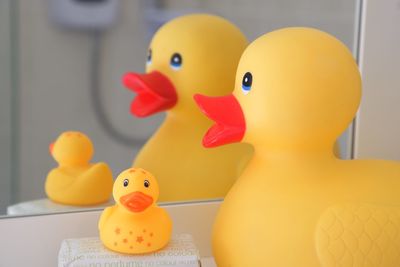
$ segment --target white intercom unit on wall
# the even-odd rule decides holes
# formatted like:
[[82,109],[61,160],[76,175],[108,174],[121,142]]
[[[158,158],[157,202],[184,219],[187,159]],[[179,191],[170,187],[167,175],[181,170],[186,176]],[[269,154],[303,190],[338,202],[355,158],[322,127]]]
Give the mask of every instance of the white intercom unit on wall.
[[57,24],[66,28],[84,30],[103,30],[109,28],[116,20],[118,16],[119,6],[119,0],[50,0],[49,7],[49,14],[51,19]]

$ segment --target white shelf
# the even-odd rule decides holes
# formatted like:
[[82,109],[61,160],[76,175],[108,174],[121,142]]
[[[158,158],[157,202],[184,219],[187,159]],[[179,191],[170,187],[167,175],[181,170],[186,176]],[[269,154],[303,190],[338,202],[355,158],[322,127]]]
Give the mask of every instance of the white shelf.
[[[51,267],[56,265],[58,253],[62,240],[69,238],[76,238],[98,236],[97,224],[101,210],[92,211],[22,217],[6,217],[0,220],[0,266],[32,266]],[[211,234],[213,222],[221,201],[210,201],[212,202],[177,204],[171,204],[164,206],[169,212],[174,223],[174,233],[188,233],[192,235],[196,245],[199,249],[200,255],[204,260],[203,266],[212,266],[211,253]]]

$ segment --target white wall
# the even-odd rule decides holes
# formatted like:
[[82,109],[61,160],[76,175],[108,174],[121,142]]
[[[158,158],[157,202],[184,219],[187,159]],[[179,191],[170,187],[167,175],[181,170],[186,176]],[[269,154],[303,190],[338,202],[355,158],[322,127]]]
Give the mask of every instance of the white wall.
[[357,120],[355,150],[355,156],[358,158],[379,158],[396,160],[400,160],[400,74],[400,0],[377,1],[369,0],[365,1],[362,34],[361,60],[360,65],[363,78],[363,96],[361,106]]
[[[20,136],[19,149],[19,176],[17,177],[18,189],[17,195],[19,200],[35,199],[44,195],[43,186],[47,172],[56,165],[48,153],[48,145],[62,131],[72,129],[80,130],[92,137],[96,149],[95,160],[103,160],[110,164],[115,174],[129,166],[136,152],[135,148],[125,146],[111,139],[100,126],[94,113],[89,93],[90,59],[93,43],[89,34],[63,30],[57,27],[49,21],[47,12],[48,0],[19,0],[19,33],[20,47],[19,76],[20,80],[19,119]],[[168,17],[180,13],[200,9],[222,15],[235,22],[252,39],[264,33],[281,27],[292,26],[313,26],[332,33],[352,48],[355,7],[354,1],[342,0],[338,1],[322,0],[279,0],[263,1],[259,0],[247,1],[243,0],[197,1],[151,1],[123,0],[119,22],[101,37],[101,86],[106,112],[118,130],[129,135],[143,137],[148,136],[156,127],[154,122],[161,119],[139,120],[129,115],[129,107],[133,94],[122,87],[120,77],[127,70],[143,70],[147,46],[148,26],[153,24],[150,19],[145,17],[148,11],[159,11],[153,4],[174,9],[156,17]]]

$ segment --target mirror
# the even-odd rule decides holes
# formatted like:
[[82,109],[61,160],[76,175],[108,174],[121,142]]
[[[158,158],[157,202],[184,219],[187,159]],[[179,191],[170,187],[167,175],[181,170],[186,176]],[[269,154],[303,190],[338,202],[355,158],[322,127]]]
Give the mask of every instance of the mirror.
[[[44,183],[48,172],[57,165],[49,154],[48,147],[61,132],[68,130],[78,130],[88,134],[93,141],[95,152],[92,162],[104,161],[108,163],[115,177],[121,171],[131,166],[133,159],[145,142],[158,127],[164,118],[163,114],[141,119],[131,116],[129,109],[133,96],[121,83],[121,75],[128,71],[144,72],[148,43],[159,26],[174,17],[188,13],[205,12],[223,16],[238,26],[251,41],[263,33],[287,26],[309,26],[321,29],[336,36],[352,49],[357,37],[355,33],[358,20],[357,1],[301,0],[257,0],[189,1],[155,0],[137,1],[125,0],[117,1],[118,5],[114,23],[108,28],[96,33],[76,27],[62,27],[57,19],[56,0],[22,1],[5,0],[0,2],[0,160],[0,214],[23,215],[81,209],[77,207],[61,207],[42,202],[45,198]],[[349,137],[345,134],[340,141],[342,157],[348,157]]]

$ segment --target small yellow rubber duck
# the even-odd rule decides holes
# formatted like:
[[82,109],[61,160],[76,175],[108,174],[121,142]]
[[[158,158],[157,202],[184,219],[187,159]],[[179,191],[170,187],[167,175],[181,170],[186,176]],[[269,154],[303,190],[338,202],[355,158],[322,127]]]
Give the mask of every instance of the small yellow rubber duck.
[[152,174],[140,168],[131,168],[122,172],[117,178],[114,184],[113,191],[113,195],[116,205],[106,208],[101,215],[98,225],[101,240],[106,247],[114,251],[130,254],[138,254],[154,252],[166,246],[170,239],[172,230],[172,222],[167,212],[156,204],[159,194],[159,189],[157,181]]
[[58,162],[59,166],[49,172],[45,184],[45,191],[49,199],[61,204],[82,206],[99,204],[108,201],[111,196],[113,180],[112,173],[108,165],[102,162],[93,164],[89,163],[94,151],[93,145],[88,136],[80,132],[74,131],[68,131],[61,134],[54,143],[50,144],[50,152],[54,159]]
[[236,68],[239,59],[247,44],[247,40],[238,28],[223,18],[205,14],[191,14],[174,19],[162,26],[154,36],[149,47],[147,61],[146,74],[128,73],[123,78],[124,85],[137,94],[131,105],[131,112],[137,117],[146,117],[159,112],[166,111],[167,115],[165,121],[140,151],[134,161],[133,166],[139,166],[153,173],[157,178],[162,189],[160,196],[160,201],[175,201],[195,199],[204,199],[224,197],[251,158],[253,150],[250,144],[235,144],[210,150],[202,147],[201,140],[204,133],[211,125],[211,121],[204,117],[198,109],[193,99],[194,93],[199,93],[216,96],[230,93],[233,87]]
[[340,160],[334,156],[332,149],[336,138],[344,131],[354,118],[361,99],[361,80],[357,65],[347,47],[329,34],[311,28],[286,28],[263,35],[248,46],[239,62],[234,93],[223,97],[196,96],[196,100],[205,114],[216,122],[203,139],[205,146],[212,147],[239,141],[251,143],[256,148],[254,157],[227,195],[218,213],[213,231],[213,254],[219,267],[263,266],[290,267],[400,267],[400,163],[395,161],[373,160]]

